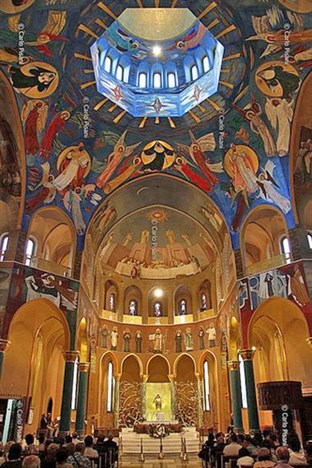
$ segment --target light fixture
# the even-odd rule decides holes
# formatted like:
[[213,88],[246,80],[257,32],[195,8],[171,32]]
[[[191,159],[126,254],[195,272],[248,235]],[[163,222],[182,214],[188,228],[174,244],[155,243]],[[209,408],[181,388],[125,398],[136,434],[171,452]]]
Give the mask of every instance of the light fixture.
[[162,297],[163,293],[163,290],[159,288],[156,288],[154,291],[154,296],[158,298]]
[[161,47],[157,45],[154,45],[152,51],[154,56],[156,56],[156,57],[160,55],[162,51]]

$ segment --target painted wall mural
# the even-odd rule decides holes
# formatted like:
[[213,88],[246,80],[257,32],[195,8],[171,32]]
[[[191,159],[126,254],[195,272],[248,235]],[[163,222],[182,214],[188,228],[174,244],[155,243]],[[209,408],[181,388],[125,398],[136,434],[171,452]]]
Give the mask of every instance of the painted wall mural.
[[[31,216],[38,207],[53,204],[58,205],[71,216],[78,234],[78,249],[82,248],[88,224],[95,211],[108,195],[128,181],[150,174],[168,174],[196,185],[207,193],[223,214],[231,233],[234,249],[239,247],[239,233],[243,220],[251,209],[260,204],[274,205],[284,214],[289,229],[296,225],[290,199],[289,141],[293,114],[299,89],[311,66],[312,32],[309,2],[277,1],[267,3],[256,0],[245,0],[237,6],[236,2],[217,2],[205,13],[207,2],[179,0],[176,7],[189,9],[224,47],[218,91],[182,117],[134,118],[118,105],[118,101],[101,96],[96,89],[90,47],[103,33],[103,24],[109,26],[126,8],[137,7],[136,1],[111,2],[107,10],[99,8],[96,1],[0,0],[0,64],[15,90],[23,125],[27,171],[25,211],[22,227],[27,228]],[[310,178],[310,132],[303,128],[296,170],[297,181]],[[12,173],[12,194],[20,191],[20,176]],[[5,165],[5,152],[1,148],[1,166]],[[164,2],[163,8],[170,7],[171,2]]]

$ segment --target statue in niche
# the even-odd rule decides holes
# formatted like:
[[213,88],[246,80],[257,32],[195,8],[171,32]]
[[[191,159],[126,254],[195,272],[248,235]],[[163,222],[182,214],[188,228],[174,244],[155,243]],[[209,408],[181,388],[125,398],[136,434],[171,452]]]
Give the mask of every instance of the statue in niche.
[[137,315],[136,302],[133,300],[131,300],[129,304],[129,315],[133,316]]
[[204,341],[205,336],[205,332],[203,327],[201,327],[198,334],[199,338],[199,349],[201,350],[205,349],[205,339]]
[[131,337],[130,330],[128,329],[126,329],[123,334],[124,347],[123,351],[126,352],[130,352],[130,343]]
[[137,330],[136,333],[135,341],[136,347],[136,353],[141,353],[142,351],[142,334],[140,330]]
[[118,338],[118,333],[117,328],[118,327],[114,326],[111,332],[111,350],[117,350]]
[[161,317],[162,315],[162,308],[161,303],[157,302],[154,305],[154,313],[155,317]]
[[170,229],[166,231],[166,236],[168,240],[169,244],[172,244],[176,242],[175,235],[174,231]]
[[133,232],[129,232],[125,237],[123,242],[123,246],[128,246],[129,244],[133,239]]
[[216,346],[216,330],[212,321],[209,326],[209,328],[207,328],[206,332],[208,335],[208,344],[210,348],[212,348]]
[[182,333],[180,329],[178,330],[177,330],[175,338],[176,348],[176,352],[178,353],[182,352]]
[[207,294],[203,293],[201,295],[201,306],[200,310],[203,311],[207,310],[207,300],[206,295]]
[[185,300],[183,298],[180,302],[179,313],[179,315],[186,315],[187,313],[187,304]]
[[108,347],[107,345],[107,341],[108,335],[109,333],[106,325],[105,324],[101,331],[102,339],[102,346],[103,348],[107,348]]
[[162,407],[162,399],[158,393],[155,398],[153,402],[155,406],[156,411],[161,411]]
[[154,352],[161,353],[163,350],[163,336],[160,329],[158,327],[154,335]]
[[186,330],[186,334],[184,336],[185,350],[188,351],[192,351],[193,349],[193,339],[192,332],[190,328],[187,328]]

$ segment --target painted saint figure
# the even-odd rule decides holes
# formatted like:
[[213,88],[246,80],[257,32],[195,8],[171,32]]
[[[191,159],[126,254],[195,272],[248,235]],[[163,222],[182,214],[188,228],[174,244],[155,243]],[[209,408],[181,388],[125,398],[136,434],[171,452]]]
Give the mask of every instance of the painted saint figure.
[[118,337],[118,333],[117,328],[118,327],[114,326],[112,331],[111,332],[111,350],[117,350]]
[[193,349],[193,339],[192,332],[190,328],[187,328],[186,330],[186,334],[184,336],[185,350],[188,351],[192,351]]
[[203,328],[204,327],[201,327],[198,334],[199,338],[199,349],[201,350],[205,349],[205,344],[204,340],[205,336],[205,332]]
[[136,347],[136,353],[141,353],[142,351],[142,334],[140,330],[137,330],[136,333],[135,341]]
[[175,338],[176,348],[176,352],[178,353],[182,352],[182,334],[180,329],[178,330],[177,330]]
[[153,402],[155,406],[156,411],[161,411],[162,407],[162,399],[158,393],[155,398]]
[[207,328],[206,332],[208,335],[208,343],[210,348],[212,348],[216,346],[216,330],[212,321],[209,326],[209,328]]
[[131,335],[129,330],[128,329],[124,331],[123,336],[124,343],[124,347],[123,351],[126,352],[130,352],[130,345]]
[[102,335],[102,346],[103,348],[107,348],[108,347],[107,344],[108,330],[106,324],[102,329],[101,333]]

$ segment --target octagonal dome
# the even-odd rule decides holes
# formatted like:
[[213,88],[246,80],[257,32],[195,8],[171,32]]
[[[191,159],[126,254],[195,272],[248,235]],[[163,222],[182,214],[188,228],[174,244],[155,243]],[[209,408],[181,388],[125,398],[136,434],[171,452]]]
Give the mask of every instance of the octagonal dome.
[[91,47],[92,58],[98,91],[105,96],[136,117],[180,117],[204,100],[217,92],[224,47],[194,15],[189,9],[145,8],[144,13],[148,19],[144,29],[141,19],[142,9],[128,8],[111,25]]

